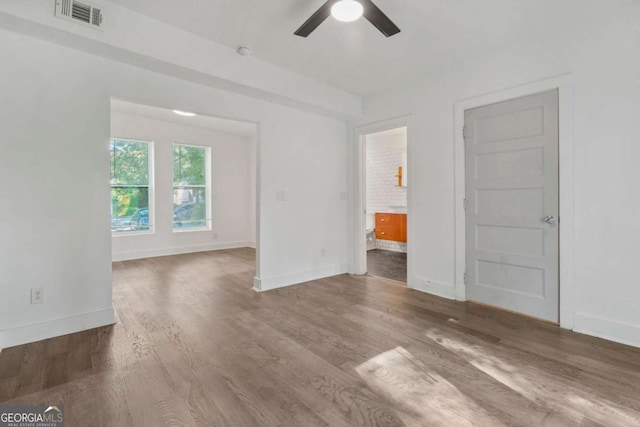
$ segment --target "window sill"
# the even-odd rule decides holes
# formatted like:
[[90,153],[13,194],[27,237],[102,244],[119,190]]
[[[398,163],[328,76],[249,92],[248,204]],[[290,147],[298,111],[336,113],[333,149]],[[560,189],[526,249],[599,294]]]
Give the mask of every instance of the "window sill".
[[131,231],[115,233],[112,232],[112,237],[123,237],[140,236],[151,235],[155,234],[155,231],[148,230],[150,231]]
[[191,228],[183,228],[173,229],[172,232],[175,233],[181,233],[200,232],[208,232],[212,231],[212,228],[208,227],[193,227]]

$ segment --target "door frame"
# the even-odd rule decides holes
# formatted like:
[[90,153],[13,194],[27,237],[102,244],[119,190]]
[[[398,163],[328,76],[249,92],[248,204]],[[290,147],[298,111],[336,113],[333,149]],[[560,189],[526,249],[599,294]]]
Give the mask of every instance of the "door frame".
[[[354,145],[355,151],[354,155],[355,187],[354,210],[355,214],[353,220],[354,227],[353,242],[353,267],[350,272],[351,274],[362,275],[367,273],[366,240],[366,135],[403,127],[407,127],[407,170],[411,171],[413,167],[413,148],[411,126],[411,115],[407,115],[363,125],[355,128],[354,135]],[[409,172],[407,178],[407,287],[412,288],[413,246],[412,240],[413,220],[413,174]]]
[[558,90],[559,108],[559,200],[560,204],[559,215],[560,222],[559,233],[559,287],[560,291],[559,306],[559,319],[561,328],[574,329],[575,305],[574,256],[575,252],[574,231],[574,118],[574,81],[572,73],[555,77],[455,102],[455,145],[454,149],[455,179],[455,289],[456,299],[466,301],[466,286],[464,282],[464,274],[466,270],[466,234],[464,200],[466,196],[465,171],[465,146],[463,134],[465,119],[465,111],[476,108],[552,90]]

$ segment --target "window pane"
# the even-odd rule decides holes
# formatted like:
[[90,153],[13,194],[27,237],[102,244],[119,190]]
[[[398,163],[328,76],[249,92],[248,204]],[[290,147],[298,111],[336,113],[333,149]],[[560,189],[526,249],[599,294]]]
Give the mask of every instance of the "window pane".
[[173,178],[174,186],[197,185],[206,185],[206,173],[205,160],[206,162],[205,148],[183,146],[179,145],[173,145]]
[[113,233],[124,232],[144,231],[150,229],[149,214],[149,143],[124,140],[111,140],[110,144],[111,156],[111,190],[112,204],[111,208],[112,218],[111,227]]
[[112,232],[125,232],[149,230],[149,191],[148,187],[112,187],[112,222],[111,224]]
[[207,216],[207,172],[206,161],[207,155],[206,148],[185,146],[175,144],[173,148],[173,168],[174,206],[173,229],[196,228],[208,228],[209,224]]
[[148,144],[144,142],[117,140],[111,140],[111,181],[112,185],[137,185],[148,186],[149,172]]
[[206,188],[202,187],[193,187],[186,186],[182,187],[174,188],[174,208],[173,225],[174,229],[200,227],[205,227],[208,225],[207,220]]

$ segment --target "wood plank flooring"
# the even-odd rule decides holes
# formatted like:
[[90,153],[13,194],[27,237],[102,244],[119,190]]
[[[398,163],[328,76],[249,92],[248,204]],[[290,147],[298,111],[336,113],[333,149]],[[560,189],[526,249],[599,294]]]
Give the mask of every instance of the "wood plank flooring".
[[370,275],[389,279],[405,283],[407,283],[407,254],[405,253],[377,249],[367,251],[367,270]]
[[64,404],[68,426],[583,426],[640,426],[640,350],[562,330],[557,327],[484,307],[445,300],[407,289],[393,282],[369,276],[340,276],[265,293],[252,291],[255,253],[248,248],[114,263],[114,302],[120,322],[116,325],[8,349],[0,352],[0,404]]

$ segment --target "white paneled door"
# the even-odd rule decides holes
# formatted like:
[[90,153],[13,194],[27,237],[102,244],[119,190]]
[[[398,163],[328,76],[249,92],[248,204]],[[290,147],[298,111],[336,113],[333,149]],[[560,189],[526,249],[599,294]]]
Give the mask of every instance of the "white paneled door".
[[559,131],[558,106],[558,90],[534,95],[465,111],[466,201],[466,278],[468,299],[474,301],[499,307],[557,323],[559,319],[559,221],[558,143]]

